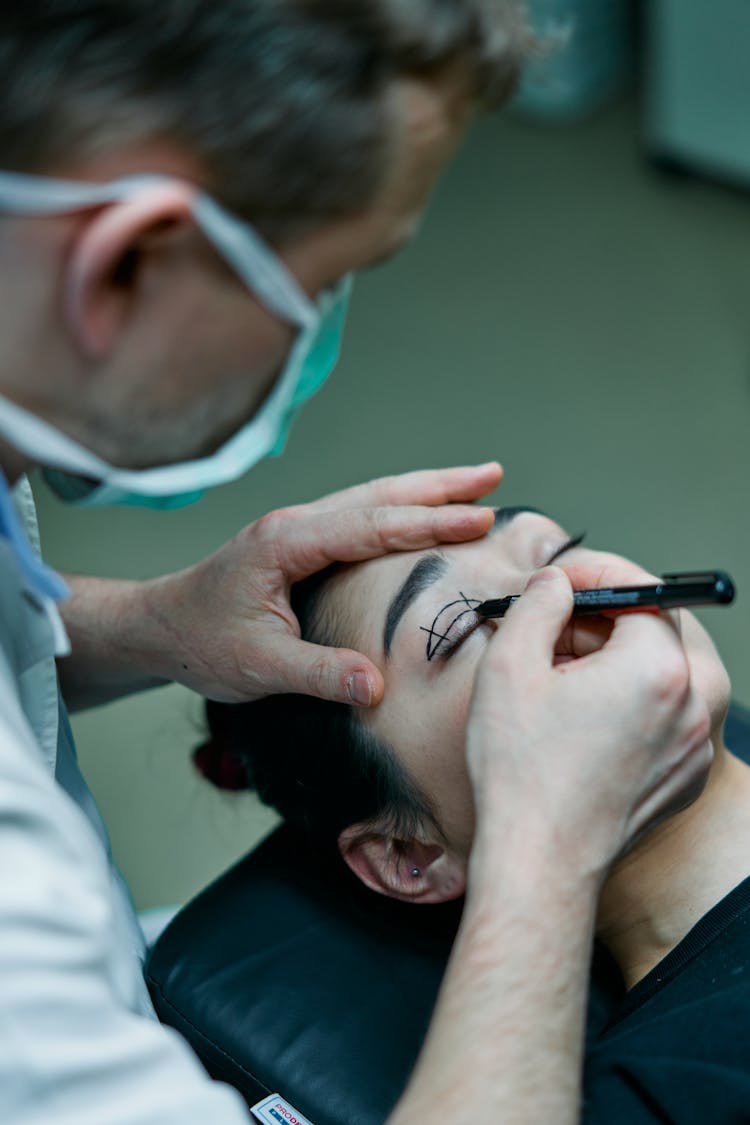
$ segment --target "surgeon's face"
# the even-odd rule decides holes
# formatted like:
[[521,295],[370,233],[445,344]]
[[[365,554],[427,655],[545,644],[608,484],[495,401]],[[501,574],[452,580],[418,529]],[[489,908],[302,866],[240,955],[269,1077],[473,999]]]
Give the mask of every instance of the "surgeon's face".
[[[473,111],[464,64],[460,62],[448,66],[429,80],[401,79],[393,83],[386,101],[393,132],[381,182],[368,208],[329,222],[279,248],[280,256],[307,294],[314,297],[339,282],[345,275],[370,268],[392,257],[416,235],[433,186],[461,140]],[[200,450],[206,453],[253,415],[268,394],[288,354],[292,336],[288,326],[249,300],[243,286],[235,284],[232,300],[224,292],[215,313],[211,342],[229,351],[230,376],[223,395],[216,395],[216,362],[210,368],[211,411],[203,409],[200,419],[209,419],[215,411],[215,428]]]
[[[60,377],[43,383],[41,400],[32,396],[25,404],[114,464],[137,468],[210,453],[258,411],[284,366],[295,335],[289,325],[264,307],[216,254],[191,222],[165,223],[139,241],[132,256],[139,268],[108,278],[90,316],[76,320],[76,333],[66,330],[63,346],[55,333],[39,333],[36,307],[22,330],[15,324],[25,305],[6,313],[18,343],[10,369],[28,365],[16,383],[33,389],[43,373],[54,368]],[[349,274],[388,259],[415,234],[433,184],[461,137],[473,109],[464,68],[457,63],[428,80],[404,79],[394,81],[386,99],[392,135],[383,160],[382,177],[367,208],[323,223],[279,246],[278,254],[311,298]],[[58,173],[70,179],[109,179],[146,168],[185,179],[202,179],[200,173],[171,155],[135,152],[131,168],[120,153],[110,166],[104,157],[96,167],[66,167]],[[73,220],[61,222],[60,241]],[[28,237],[22,245],[24,262],[28,259]],[[35,276],[50,277],[51,270],[41,268]]]
[[[455,854],[468,858],[474,825],[471,790],[465,765],[464,742],[468,711],[475,674],[489,640],[502,621],[478,621],[470,609],[472,602],[522,592],[532,572],[552,562],[568,570],[577,589],[596,584],[652,582],[653,577],[620,557],[578,545],[563,528],[547,517],[529,510],[498,509],[494,531],[484,540],[438,550],[395,555],[353,566],[332,581],[328,606],[335,619],[356,623],[342,641],[360,648],[382,668],[386,687],[383,703],[361,719],[378,737],[389,744],[432,805],[446,839]],[[680,610],[680,623],[696,688],[709,703],[713,731],[719,733],[729,701],[729,679],[709,638],[693,616]],[[570,660],[589,644],[599,644],[611,627],[604,619],[578,618],[576,625],[577,639],[562,642],[556,661]]]

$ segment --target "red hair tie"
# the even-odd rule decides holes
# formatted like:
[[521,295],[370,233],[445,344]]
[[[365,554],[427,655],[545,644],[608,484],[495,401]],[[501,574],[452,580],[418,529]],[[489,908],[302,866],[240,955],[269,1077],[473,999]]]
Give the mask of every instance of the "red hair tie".
[[224,749],[212,739],[195,749],[192,756],[195,767],[204,777],[218,788],[223,790],[236,791],[251,788],[247,768],[236,754]]

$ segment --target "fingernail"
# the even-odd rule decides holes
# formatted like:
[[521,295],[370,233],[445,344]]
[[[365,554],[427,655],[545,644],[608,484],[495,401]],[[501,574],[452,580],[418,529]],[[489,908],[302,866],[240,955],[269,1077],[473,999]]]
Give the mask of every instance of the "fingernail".
[[372,700],[373,690],[371,682],[366,672],[362,671],[356,671],[349,678],[347,686],[349,696],[352,702],[358,705],[365,706],[369,706]]

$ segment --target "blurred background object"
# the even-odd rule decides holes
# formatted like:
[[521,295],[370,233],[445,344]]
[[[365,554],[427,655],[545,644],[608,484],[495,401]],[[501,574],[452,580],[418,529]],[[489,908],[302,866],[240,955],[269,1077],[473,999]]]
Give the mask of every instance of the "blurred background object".
[[529,0],[526,5],[532,30],[540,43],[540,49],[527,65],[514,106],[516,111],[533,118],[549,121],[570,121],[591,113],[624,89],[635,72],[635,11],[632,0]]
[[708,4],[697,0],[648,0],[644,8],[647,26],[646,138],[652,157],[674,167],[702,171],[746,186],[750,185],[750,5],[744,0],[713,0]]
[[[499,458],[507,468],[496,502],[541,505],[573,533],[587,529],[590,543],[629,554],[656,572],[720,567],[735,577],[739,597],[731,608],[702,611],[733,677],[736,699],[750,705],[750,424],[748,280],[750,273],[750,197],[699,178],[660,176],[645,157],[654,150],[653,91],[657,64],[651,51],[646,130],[640,94],[632,88],[559,128],[510,113],[480,120],[437,193],[418,240],[394,262],[358,278],[340,367],[296,423],[286,453],[183,511],[69,511],[37,487],[43,541],[49,561],[60,569],[114,576],[150,576],[184,566],[210,552],[244,524],[275,507],[308,500],[350,483],[402,470]],[[184,900],[257,840],[274,820],[250,795],[220,795],[194,773],[189,752],[203,737],[201,701],[179,687],[168,687],[73,717],[81,761],[111,830],[114,849],[140,908]],[[672,15],[660,23],[656,43],[666,36],[678,51],[691,13],[717,26],[704,36],[706,61],[723,34],[728,42],[709,67],[717,80],[726,49],[726,70],[750,54],[749,21],[722,17],[725,2],[651,1],[655,15],[642,24],[653,33],[656,9]],[[738,80],[724,114],[747,118],[747,99]],[[701,105],[691,94],[678,109],[702,128]],[[696,86],[702,81],[700,50],[690,67]]]

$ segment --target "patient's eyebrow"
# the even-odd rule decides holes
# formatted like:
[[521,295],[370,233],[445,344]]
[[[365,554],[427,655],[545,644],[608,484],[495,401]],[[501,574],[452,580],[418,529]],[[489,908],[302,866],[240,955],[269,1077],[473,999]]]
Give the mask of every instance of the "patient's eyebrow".
[[[385,658],[389,657],[395,631],[406,610],[419,595],[445,573],[449,564],[443,553],[433,552],[418,561],[392,600],[387,611],[383,637],[383,647]],[[505,527],[520,514],[527,512],[544,515],[539,509],[526,505],[496,507],[494,525],[489,534]]]
[[498,507],[494,509],[494,524],[492,529],[490,529],[490,534],[504,527],[519,515],[525,513],[530,513],[544,516],[547,514],[535,507],[524,505],[518,505],[514,506],[508,506]]
[[383,648],[386,660],[389,656],[395,631],[403,615],[415,599],[426,589],[443,575],[448,568],[448,561],[442,553],[433,552],[418,561],[412,569],[390,603],[386,616],[383,638]]

